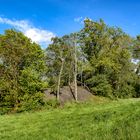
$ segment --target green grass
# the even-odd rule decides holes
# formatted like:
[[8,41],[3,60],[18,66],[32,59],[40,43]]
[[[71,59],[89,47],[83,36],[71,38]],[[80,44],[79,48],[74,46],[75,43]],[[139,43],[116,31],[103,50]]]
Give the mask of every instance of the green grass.
[[52,110],[45,110],[38,112],[30,113],[26,113],[11,115],[6,115],[0,116],[0,140],[140,140],[140,99],[123,99],[125,100],[114,101],[110,101],[99,103],[83,103],[68,105],[68,104],[63,108],[56,109]]

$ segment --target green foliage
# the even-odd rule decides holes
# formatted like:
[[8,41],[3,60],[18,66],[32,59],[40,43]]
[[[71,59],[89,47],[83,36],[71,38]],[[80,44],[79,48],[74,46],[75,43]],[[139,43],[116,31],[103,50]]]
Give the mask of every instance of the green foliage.
[[134,86],[135,86],[136,93],[135,97],[139,98],[140,96],[140,76],[135,80],[136,82]]
[[73,41],[76,40],[77,46],[78,65],[77,78],[78,82],[89,87],[92,92],[97,95],[114,98],[120,98],[137,97],[136,95],[139,90],[139,84],[134,80],[138,78],[139,72],[139,65],[134,66],[132,62],[133,57],[138,59],[139,55],[139,37],[135,40],[125,33],[118,27],[110,27],[105,24],[103,20],[96,22],[89,19],[85,20],[84,28],[80,32],[76,33],[76,38],[72,38],[73,34],[68,35],[61,38],[55,38],[52,43],[46,50],[47,54],[47,58],[49,55],[49,66],[48,64],[49,70],[48,74],[49,80],[49,86],[56,90],[56,84],[58,80],[59,71],[61,66],[60,55],[62,50],[62,57],[65,61],[63,72],[61,79],[61,86],[66,85],[73,81],[72,77],[74,69],[73,54],[72,56],[73,50]]
[[89,82],[87,83],[89,87],[95,94],[109,97],[126,98],[130,97],[135,96],[136,88],[135,90],[134,83],[135,83],[134,78],[135,76],[134,69],[133,65],[131,61],[132,57],[131,58],[131,53],[129,49],[133,42],[132,43],[133,40],[119,28],[108,27],[101,19],[99,22],[95,22],[88,19],[86,19],[85,22],[85,26],[81,32],[81,45],[83,52],[87,55],[85,55],[91,66],[90,72],[85,70],[84,74],[85,76],[84,80]]
[[96,95],[107,97],[110,97],[111,99],[112,93],[112,87],[111,86],[108,82],[106,75],[100,75],[102,74],[95,76],[94,76],[90,79],[88,79],[86,83],[87,83],[87,85],[91,87],[92,92]]
[[[69,35],[65,35],[62,37],[56,37],[52,39],[52,44],[49,45],[45,51],[41,49],[41,47],[26,37],[20,32],[13,30],[6,30],[4,35],[0,35],[0,105],[1,113],[12,112],[18,112],[38,108],[45,104],[44,101],[43,89],[48,88],[55,92],[59,91],[60,87],[72,85],[74,81],[80,85],[82,85],[91,90],[94,94],[111,98],[119,98],[140,97],[140,36],[133,38],[128,35],[119,28],[117,27],[110,27],[104,23],[102,19],[98,22],[89,19],[85,19],[83,29],[76,33],[72,33]],[[54,106],[56,104],[50,101],[47,105]],[[77,78],[77,81],[73,80]]]
[[45,103],[43,99],[44,96],[43,95],[41,92],[38,92],[32,95],[29,95],[28,92],[24,94],[21,98],[21,100],[17,107],[13,110],[16,112],[20,112],[33,110],[37,110],[41,109],[44,104],[45,106]]
[[135,96],[135,88],[131,85],[129,85],[125,83],[123,84],[125,85],[121,84],[123,85],[118,85],[120,86],[118,90],[114,90],[114,94],[113,92],[114,97],[121,98],[130,98],[134,96]]
[[61,104],[55,99],[49,99],[48,101],[47,99],[46,106],[48,108],[56,108]]
[[[46,59],[48,70],[47,74],[49,86],[50,87],[55,91],[56,91],[58,80],[59,75],[62,64],[62,60],[64,62],[64,66],[62,71],[61,80],[61,86],[67,85],[72,82],[73,82],[73,78],[74,64],[74,44],[75,34],[69,34],[71,35],[66,35],[60,38],[56,37],[52,39],[53,42],[48,47],[45,52],[46,52]],[[77,53],[79,52],[78,50]],[[77,35],[76,36],[77,38]]]
[[[62,63],[63,60],[65,65],[66,64],[67,64],[70,58],[68,58],[69,54],[68,53],[68,46],[65,40],[67,39],[63,38],[59,38],[57,37],[52,39],[53,43],[50,45],[48,47],[45,52],[46,52],[46,60],[48,68],[47,76],[48,78],[49,87],[51,87],[55,92],[57,88],[58,78],[60,71]],[[64,77],[63,77],[61,81],[61,85],[63,85]],[[62,72],[64,72],[62,73],[66,72],[66,68],[65,66]]]
[[7,30],[4,35],[0,35],[0,55],[1,65],[2,69],[0,69],[0,75],[1,73],[0,82],[0,107],[6,112],[5,110],[14,112],[18,112],[26,110],[34,109],[36,107],[38,108],[39,105],[43,104],[43,93],[41,93],[42,88],[44,84],[43,80],[42,80],[44,72],[46,69],[44,58],[44,54],[39,45],[33,43],[26,37],[21,33],[14,30]]

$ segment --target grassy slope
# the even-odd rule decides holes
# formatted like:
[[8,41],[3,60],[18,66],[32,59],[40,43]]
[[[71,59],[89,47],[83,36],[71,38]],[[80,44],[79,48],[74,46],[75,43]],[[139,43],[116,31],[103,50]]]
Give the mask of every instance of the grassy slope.
[[78,104],[68,105],[62,109],[58,109],[47,111],[43,111],[32,113],[27,113],[12,115],[8,115],[0,116],[0,140],[70,140],[110,140],[140,140],[140,99],[129,99],[127,100],[123,100],[110,102],[99,104],[92,103]]

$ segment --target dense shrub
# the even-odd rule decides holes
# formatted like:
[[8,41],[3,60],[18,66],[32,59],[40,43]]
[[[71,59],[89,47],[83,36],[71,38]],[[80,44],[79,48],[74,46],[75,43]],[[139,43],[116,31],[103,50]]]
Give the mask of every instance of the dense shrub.
[[94,94],[101,96],[107,97],[111,97],[112,95],[112,88],[110,84],[108,83],[106,75],[96,75],[98,76],[93,76],[92,78],[87,80],[87,83],[88,85],[91,89]]

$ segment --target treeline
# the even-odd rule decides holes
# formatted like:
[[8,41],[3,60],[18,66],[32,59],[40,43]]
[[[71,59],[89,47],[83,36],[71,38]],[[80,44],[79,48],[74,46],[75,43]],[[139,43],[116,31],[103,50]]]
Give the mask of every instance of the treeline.
[[51,89],[57,95],[57,99],[59,102],[60,87],[67,86],[74,86],[75,100],[78,101],[77,94],[77,85],[86,86],[93,94],[111,98],[119,98],[140,97],[140,35],[134,38],[123,32],[120,28],[107,26],[103,20],[96,22],[86,18],[83,29],[78,32],[63,36],[64,37],[56,37],[52,39],[52,43],[44,51],[38,44],[34,43],[20,32],[13,30],[6,30],[4,35],[0,35],[0,113],[17,112],[34,109],[38,109],[47,103],[44,98],[43,90],[47,88]]

